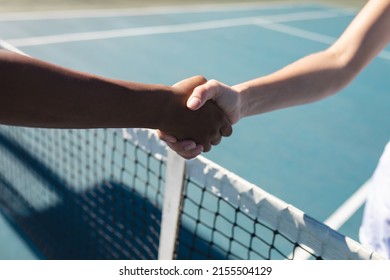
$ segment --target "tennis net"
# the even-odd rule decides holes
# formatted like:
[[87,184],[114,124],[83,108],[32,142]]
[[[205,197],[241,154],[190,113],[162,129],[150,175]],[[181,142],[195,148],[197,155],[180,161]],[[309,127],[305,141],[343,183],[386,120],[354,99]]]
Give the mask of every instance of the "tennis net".
[[260,259],[381,259],[379,255],[306,215],[301,211],[277,198],[203,157],[188,161],[176,158],[156,136],[152,131],[140,129],[123,129],[61,130],[0,126],[0,204],[2,211],[17,227],[43,257],[49,259]]

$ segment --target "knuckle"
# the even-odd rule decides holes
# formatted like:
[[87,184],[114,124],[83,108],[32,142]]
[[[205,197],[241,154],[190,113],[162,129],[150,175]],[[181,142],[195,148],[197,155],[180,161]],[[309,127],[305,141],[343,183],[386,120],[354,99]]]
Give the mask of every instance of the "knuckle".
[[211,145],[209,144],[205,145],[204,146],[204,152],[209,152],[211,149]]
[[197,75],[196,77],[200,82],[205,83],[207,82],[207,79],[202,75]]
[[210,84],[208,85],[213,87],[218,85],[220,83],[216,80],[214,79],[210,79],[212,80],[209,80],[208,84]]

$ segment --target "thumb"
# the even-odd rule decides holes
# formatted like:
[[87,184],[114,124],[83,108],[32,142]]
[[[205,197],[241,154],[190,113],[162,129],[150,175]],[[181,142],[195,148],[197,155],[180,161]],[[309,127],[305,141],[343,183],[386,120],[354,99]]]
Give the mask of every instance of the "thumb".
[[218,82],[214,80],[211,80],[206,83],[195,88],[193,92],[189,98],[187,102],[187,107],[192,110],[196,110],[200,108],[209,100],[214,100],[218,97],[220,88]]

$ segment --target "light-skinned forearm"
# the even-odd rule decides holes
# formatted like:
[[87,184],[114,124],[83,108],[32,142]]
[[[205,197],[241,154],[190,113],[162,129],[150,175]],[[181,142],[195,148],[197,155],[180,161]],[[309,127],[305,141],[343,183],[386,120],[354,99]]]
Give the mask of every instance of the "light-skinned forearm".
[[291,64],[272,74],[237,85],[233,87],[240,95],[240,117],[250,116],[288,107],[309,103],[322,99],[335,93],[350,83],[353,79],[390,41],[390,0],[370,0],[337,41],[329,49],[305,57]]
[[334,93],[346,83],[347,79],[345,72],[335,63],[331,53],[325,51],[305,57],[270,75],[266,76],[240,84],[233,87],[236,91],[240,93],[241,107],[240,118],[272,111],[293,106],[309,103],[319,100]]

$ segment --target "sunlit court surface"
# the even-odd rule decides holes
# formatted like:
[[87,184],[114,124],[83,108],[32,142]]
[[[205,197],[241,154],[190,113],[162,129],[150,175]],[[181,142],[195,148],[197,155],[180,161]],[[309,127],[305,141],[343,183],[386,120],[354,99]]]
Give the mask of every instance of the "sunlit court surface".
[[[179,4],[163,5],[159,3],[147,7],[75,9],[51,11],[4,11],[0,13],[0,39],[28,55],[70,68],[118,79],[157,84],[171,85],[185,78],[199,74],[231,85],[268,74],[308,54],[325,49],[334,42],[357,13],[358,9],[329,3],[291,2],[247,2],[249,3]],[[389,108],[390,70],[390,48],[386,47],[354,81],[339,94],[317,103],[278,111],[244,119],[234,126],[232,135],[203,156],[281,200],[299,209],[312,218],[328,225],[339,233],[357,241],[366,192],[365,183],[369,179],[390,136]],[[11,159],[0,164],[8,167],[21,158],[27,158],[28,164],[18,169],[21,174],[35,165],[31,181],[39,190],[32,190],[32,209],[53,209],[32,220],[48,219],[44,225],[50,225],[56,222],[55,214],[67,209],[65,202],[70,201],[76,205],[62,221],[68,228],[54,230],[47,239],[53,243],[62,230],[73,233],[72,225],[83,235],[87,230],[71,220],[86,211],[81,204],[94,200],[103,201],[109,196],[110,215],[116,217],[117,208],[128,207],[128,216],[120,217],[124,221],[137,211],[119,201],[124,198],[133,201],[140,210],[154,212],[150,223],[156,223],[151,239],[154,247],[145,250],[144,258],[152,258],[157,255],[160,223],[158,218],[162,213],[153,206],[163,204],[160,176],[156,175],[156,189],[149,193],[135,187],[136,196],[129,196],[123,183],[130,176],[117,171],[110,165],[112,178],[104,178],[105,167],[104,158],[130,165],[117,151],[138,155],[137,148],[125,148],[120,139],[127,135],[120,130],[113,135],[100,131],[88,136],[85,132],[60,136],[58,143],[49,136],[35,136],[37,140],[53,150],[54,157],[33,158],[28,155],[36,144],[29,144],[34,134],[27,131],[15,133],[3,128],[0,136],[1,148]],[[181,224],[194,229],[203,237],[188,247],[204,246],[209,235],[216,248],[208,257],[225,258],[267,258],[257,252],[243,253],[245,250],[223,241],[229,237],[211,233],[209,220],[218,225],[218,219],[193,205],[201,198],[213,205],[214,199],[195,188],[185,196],[191,201],[184,205],[185,219]],[[0,248],[0,259],[61,258],[52,250],[41,252],[40,247],[46,240],[32,240],[12,217],[9,207],[0,211]],[[101,192],[95,193],[90,190],[98,178],[77,178],[83,175],[66,166],[70,159],[63,154],[65,150],[77,155],[77,146],[90,151],[92,157],[79,159],[93,166],[98,162],[102,167],[91,173],[102,177]],[[8,187],[8,176],[0,176],[0,183],[6,190],[1,191],[0,206],[12,191]],[[201,254],[188,254],[189,249],[177,249],[176,254],[184,258],[206,258]],[[191,221],[191,211],[197,212],[197,219],[206,221],[203,229],[198,228],[198,220]],[[22,202],[28,198],[17,187],[12,194]],[[165,173],[166,165],[152,161],[151,165]],[[15,146],[8,140],[21,137],[26,141]],[[73,179],[81,185],[70,192],[68,187]],[[93,139],[112,144],[115,149],[103,147]],[[39,174],[44,170],[51,174],[45,183]],[[236,238],[244,224],[234,223],[240,230],[231,229]],[[276,259],[291,256],[287,250],[282,253],[278,252]],[[134,176],[129,180],[136,184],[146,178]],[[45,185],[54,184],[59,188],[46,192]],[[149,155],[135,161],[150,164]],[[218,211],[233,211],[222,205],[218,202]],[[109,236],[121,246],[122,237]],[[34,200],[42,192],[46,198],[39,202]],[[46,170],[45,162],[52,164],[53,172]],[[137,243],[142,243],[149,237],[139,236]],[[191,240],[184,231],[181,235],[185,241]],[[78,240],[71,240],[67,245],[76,246]],[[119,253],[111,256],[122,258],[128,257]],[[60,145],[67,145],[61,151],[55,152]],[[150,204],[141,202],[141,198],[151,200]],[[22,207],[18,211],[25,213],[31,211]],[[79,254],[91,259],[92,253]],[[55,171],[57,167],[65,172],[61,175]],[[12,148],[19,149],[17,153],[8,152]],[[98,228],[98,223],[89,225],[93,229]],[[88,193],[80,199],[78,192]],[[257,242],[241,241],[255,246]],[[249,233],[242,232],[244,241]],[[96,251],[97,256],[107,256]],[[75,255],[70,251],[67,258]],[[226,255],[224,245],[229,247]],[[19,148],[24,143],[26,150]],[[70,176],[69,181],[61,176]],[[65,159],[65,163],[55,162]],[[109,223],[103,219],[102,225]]]

